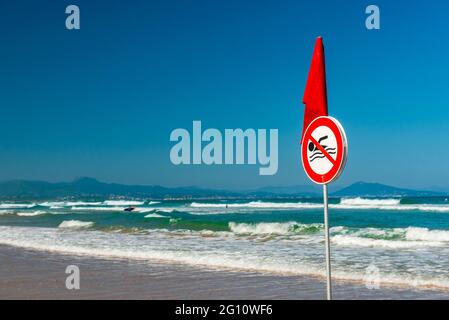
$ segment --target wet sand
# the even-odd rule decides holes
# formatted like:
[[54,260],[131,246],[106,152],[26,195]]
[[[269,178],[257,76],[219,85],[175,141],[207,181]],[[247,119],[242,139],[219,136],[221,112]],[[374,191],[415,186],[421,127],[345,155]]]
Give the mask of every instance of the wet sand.
[[[155,261],[109,260],[83,256],[75,256],[36,251],[0,245],[0,299],[323,299],[325,294],[325,282],[320,279],[301,276],[287,276],[250,272],[206,269],[201,267],[175,264],[170,264]],[[449,299],[449,292],[429,290],[404,289],[381,287],[375,290],[368,289],[363,285],[339,282],[334,282],[334,299]],[[80,290],[68,290],[65,286],[66,277],[65,270],[68,265],[77,265],[80,270]]]

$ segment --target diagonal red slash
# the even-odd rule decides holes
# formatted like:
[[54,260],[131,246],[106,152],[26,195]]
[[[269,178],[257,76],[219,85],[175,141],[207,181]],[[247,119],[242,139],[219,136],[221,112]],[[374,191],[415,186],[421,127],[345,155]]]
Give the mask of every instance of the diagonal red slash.
[[336,162],[318,142],[310,135],[309,139],[312,141],[312,142],[325,156],[332,164],[333,165],[337,164],[336,163]]

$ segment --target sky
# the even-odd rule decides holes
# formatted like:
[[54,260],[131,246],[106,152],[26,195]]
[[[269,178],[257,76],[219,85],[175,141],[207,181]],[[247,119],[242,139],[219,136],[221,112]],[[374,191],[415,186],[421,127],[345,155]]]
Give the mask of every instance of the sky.
[[[176,0],[144,1],[24,1],[1,1],[0,33],[2,41],[0,55],[0,180],[18,179],[69,181],[77,177],[88,176],[104,181],[131,184],[157,184],[167,186],[197,186],[232,189],[311,184],[301,165],[299,144],[304,108],[301,102],[316,36],[323,36],[326,56],[329,113],[343,124],[348,138],[349,147],[347,167],[335,185],[345,185],[358,181],[378,182],[403,187],[449,190],[449,92],[447,88],[449,68],[449,30],[447,23],[448,2],[435,0],[419,1],[244,1]],[[170,134],[176,127],[191,130],[194,119],[202,121],[203,128],[279,129],[279,169],[275,176],[259,176],[259,165],[193,165],[175,166],[170,161]],[[80,7],[80,30],[66,30],[65,7],[74,3]],[[367,30],[365,7],[375,3],[380,9],[381,30]]]

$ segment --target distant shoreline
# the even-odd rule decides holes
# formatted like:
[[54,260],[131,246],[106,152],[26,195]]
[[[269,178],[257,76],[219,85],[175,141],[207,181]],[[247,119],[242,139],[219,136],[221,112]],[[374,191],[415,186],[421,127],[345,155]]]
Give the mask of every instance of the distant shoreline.
[[[82,178],[69,182],[57,182],[53,183],[44,181],[14,180],[0,182],[0,199],[20,200],[33,199],[86,198],[96,198],[103,197],[114,198],[166,200],[171,199],[187,200],[214,199],[228,199],[275,198],[290,199],[296,197],[322,197],[322,191],[319,186],[309,183],[305,185],[293,186],[278,186],[264,187],[248,190],[231,191],[222,189],[201,188],[196,186],[180,187],[165,187],[158,185],[128,185],[102,182],[92,178]],[[377,183],[357,182],[343,188],[331,185],[330,197],[430,197],[447,196],[449,192],[439,192],[427,190],[415,190],[395,187]]]
[[[301,276],[281,276],[252,272],[238,272],[206,269],[198,267],[149,261],[110,260],[45,252],[0,245],[0,299],[323,299],[325,284],[323,280]],[[449,293],[440,291],[384,288],[377,290],[369,290],[365,286],[340,282],[334,283],[334,299],[449,299]],[[65,288],[65,267],[74,264],[80,268],[81,282],[81,290],[69,290]]]

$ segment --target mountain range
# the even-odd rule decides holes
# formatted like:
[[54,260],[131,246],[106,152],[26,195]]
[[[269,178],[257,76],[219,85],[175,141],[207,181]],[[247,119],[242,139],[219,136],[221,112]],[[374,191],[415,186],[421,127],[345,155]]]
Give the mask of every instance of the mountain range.
[[[233,191],[202,188],[193,186],[172,188],[155,185],[129,185],[101,182],[92,178],[80,178],[70,182],[60,182],[54,183],[42,181],[14,180],[0,182],[0,199],[47,199],[80,197],[87,198],[112,197],[121,198],[153,198],[157,199],[166,198],[239,198],[316,197],[320,197],[322,193],[320,186],[311,184],[302,186],[280,186],[265,187],[253,190]],[[331,193],[330,196],[339,197],[390,197],[407,196],[411,197],[428,196],[442,196],[446,194],[440,192],[417,190],[399,188],[377,183],[358,182]]]

